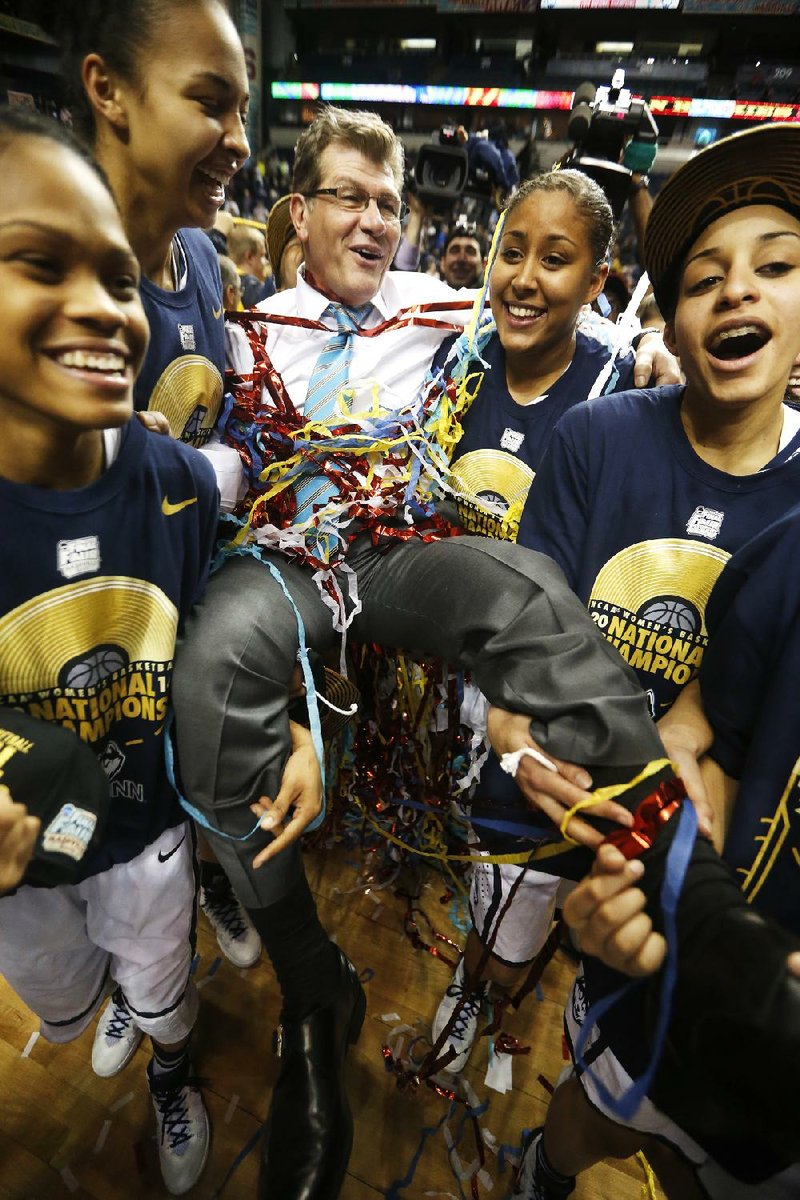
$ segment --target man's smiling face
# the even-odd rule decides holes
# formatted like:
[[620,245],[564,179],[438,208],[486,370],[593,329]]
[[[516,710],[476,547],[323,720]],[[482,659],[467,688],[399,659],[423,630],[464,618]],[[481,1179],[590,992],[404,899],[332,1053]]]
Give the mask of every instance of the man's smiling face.
[[[352,306],[360,306],[372,299],[379,289],[383,278],[395,255],[401,232],[399,221],[385,221],[373,199],[362,212],[343,209],[332,196],[303,197],[295,194],[292,199],[291,215],[304,251],[306,267],[320,288]],[[392,171],[388,165],[375,163],[356,150],[339,143],[331,143],[323,151],[320,162],[320,189],[337,188],[349,185],[369,192],[371,196],[398,196]]]

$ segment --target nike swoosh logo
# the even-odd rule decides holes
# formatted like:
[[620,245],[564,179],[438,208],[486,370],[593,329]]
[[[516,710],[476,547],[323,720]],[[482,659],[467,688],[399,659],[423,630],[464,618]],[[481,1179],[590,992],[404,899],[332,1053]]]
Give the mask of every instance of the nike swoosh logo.
[[184,835],[176,846],[171,850],[165,854],[159,850],[158,854],[158,862],[164,863],[176,853],[185,840],[185,833]]
[[212,312],[215,319],[219,319],[222,315],[222,308],[216,309],[212,307]]
[[197,502],[197,496],[193,497],[186,500],[174,503],[170,502],[166,495],[162,498],[161,512],[166,516],[172,516],[189,506]]

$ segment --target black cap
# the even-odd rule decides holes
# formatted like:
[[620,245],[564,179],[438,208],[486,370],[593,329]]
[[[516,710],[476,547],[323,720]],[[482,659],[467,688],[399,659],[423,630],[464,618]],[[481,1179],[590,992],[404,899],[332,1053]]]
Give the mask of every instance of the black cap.
[[748,205],[774,205],[800,216],[800,123],[785,122],[762,126],[726,137],[693,156],[670,177],[659,192],[647,220],[644,237],[643,260],[660,310],[668,318],[674,313],[682,264],[691,246],[712,223],[729,212]]
[[30,815],[40,819],[41,827],[30,862],[21,883],[49,886],[74,882],[88,853],[96,846],[103,834],[109,806],[108,780],[94,753],[76,734],[56,724],[35,719],[16,709],[0,708],[0,784],[7,786],[14,801],[25,805]]

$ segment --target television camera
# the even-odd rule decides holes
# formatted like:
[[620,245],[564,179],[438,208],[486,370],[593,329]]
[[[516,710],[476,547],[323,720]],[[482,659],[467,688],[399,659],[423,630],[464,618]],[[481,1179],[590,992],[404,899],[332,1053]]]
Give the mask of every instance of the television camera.
[[561,167],[578,169],[588,175],[603,188],[618,221],[630,192],[632,173],[645,175],[654,162],[657,150],[658,128],[645,100],[634,98],[625,86],[624,70],[618,69],[613,75],[611,85],[598,87],[589,82],[582,83],[576,90],[568,125],[568,136],[575,146],[560,163]]

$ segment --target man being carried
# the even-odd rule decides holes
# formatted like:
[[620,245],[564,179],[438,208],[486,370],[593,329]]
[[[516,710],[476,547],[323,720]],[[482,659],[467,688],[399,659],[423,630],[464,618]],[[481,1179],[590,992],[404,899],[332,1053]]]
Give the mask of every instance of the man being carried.
[[[301,137],[296,150],[291,216],[305,254],[296,287],[265,302],[251,340],[254,362],[239,364],[244,378],[224,434],[249,468],[249,518],[239,549],[211,580],[206,601],[186,635],[176,679],[177,738],[183,786],[190,800],[211,819],[214,848],[266,945],[284,993],[282,1061],[264,1146],[263,1195],[320,1200],[337,1195],[349,1157],[352,1123],[341,1079],[345,1049],[359,1033],[365,1001],[351,964],[323,933],[306,880],[296,840],[320,810],[304,780],[277,793],[291,745],[287,709],[300,643],[322,652],[336,643],[335,624],[348,624],[354,637],[426,657],[437,656],[470,671],[481,690],[502,709],[536,713],[553,739],[548,751],[578,763],[640,764],[663,753],[641,693],[549,560],[508,544],[455,536],[424,504],[426,487],[413,484],[418,461],[429,493],[435,476],[429,428],[445,426],[442,390],[421,387],[442,338],[462,325],[470,307],[440,281],[411,273],[387,273],[400,237],[402,149],[391,129],[374,114],[325,110]],[[544,783],[568,809],[584,795],[569,778],[525,764],[524,787]],[[514,720],[499,712],[492,723],[498,738],[519,739]],[[626,810],[611,802],[596,811],[612,820],[631,821]],[[251,806],[263,798],[264,823],[253,835]],[[573,821],[571,831],[600,839],[584,822]]]

